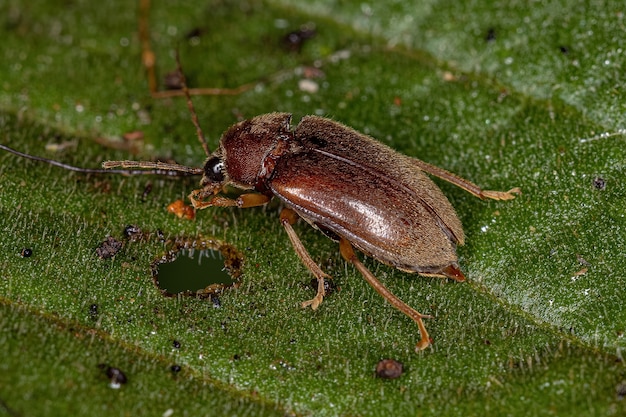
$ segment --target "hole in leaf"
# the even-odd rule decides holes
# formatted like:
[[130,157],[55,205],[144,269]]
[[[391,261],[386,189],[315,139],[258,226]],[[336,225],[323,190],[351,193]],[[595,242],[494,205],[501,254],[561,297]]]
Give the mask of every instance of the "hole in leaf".
[[152,273],[154,281],[164,295],[169,296],[182,295],[207,298],[220,293],[227,288],[239,286],[243,259],[242,255],[231,245],[218,243],[211,240],[180,240],[175,243],[175,248],[153,262],[152,267]]

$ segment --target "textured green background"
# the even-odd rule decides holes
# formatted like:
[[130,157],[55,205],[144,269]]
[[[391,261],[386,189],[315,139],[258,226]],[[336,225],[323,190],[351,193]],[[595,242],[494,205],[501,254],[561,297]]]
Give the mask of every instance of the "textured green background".
[[[492,190],[521,186],[524,195],[511,202],[483,202],[448,184],[440,183],[464,222],[468,244],[458,250],[469,283],[460,284],[408,275],[366,259],[373,272],[408,304],[435,317],[426,323],[435,345],[418,355],[412,351],[418,336],[415,325],[384,302],[338,254],[336,244],[302,223],[296,229],[315,259],[334,277],[339,289],[315,312],[299,309],[299,302],[314,295],[308,272],[297,260],[277,219],[278,205],[249,210],[206,209],[192,222],[169,215],[164,208],[196,187],[195,180],[81,175],[0,153],[0,412],[9,415],[286,415],[526,415],[623,415],[626,411],[626,377],[620,351],[625,345],[625,149],[623,75],[626,34],[622,2],[444,2],[298,2],[278,1],[154,3],[151,15],[151,33],[160,76],[174,68],[173,52],[177,47],[192,86],[233,87],[270,76],[280,70],[322,62],[318,93],[300,91],[298,74],[260,85],[237,97],[199,97],[194,101],[213,148],[221,131],[238,119],[274,111],[325,115],[371,135],[403,152],[443,167]],[[85,167],[98,167],[102,160],[129,158],[173,158],[178,162],[199,167],[204,161],[184,101],[151,99],[140,60],[136,5],[126,2],[48,1],[0,3],[0,141],[21,150]],[[204,300],[163,298],[151,281],[149,263],[167,248],[156,239],[128,243],[113,260],[98,260],[94,250],[109,234],[119,239],[128,223],[154,234],[160,229],[167,238],[204,235],[229,241],[247,256],[242,287],[221,297],[221,309]],[[306,23],[315,23],[317,34],[298,54],[284,50],[280,37]],[[407,372],[394,381],[374,378],[375,363],[387,357],[403,361]],[[143,130],[146,144],[137,155],[112,149],[123,133]],[[110,389],[99,363],[118,366],[130,381],[119,390]],[[45,144],[73,142],[62,152],[46,152]],[[30,259],[18,256],[24,246],[34,249]],[[343,49],[345,58],[332,63],[329,57]],[[594,188],[595,177],[605,180],[606,189]],[[175,363],[183,370],[174,376],[169,367]],[[90,314],[90,305],[98,304],[98,315]],[[153,192],[141,198],[148,182]],[[200,37],[185,37],[196,28]]]

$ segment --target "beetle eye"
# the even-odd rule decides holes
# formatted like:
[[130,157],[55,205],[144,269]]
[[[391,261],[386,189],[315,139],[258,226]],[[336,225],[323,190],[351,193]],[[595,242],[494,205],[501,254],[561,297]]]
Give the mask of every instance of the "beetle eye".
[[211,181],[220,183],[224,181],[224,162],[218,157],[211,157],[206,163],[204,169],[204,174],[207,179]]

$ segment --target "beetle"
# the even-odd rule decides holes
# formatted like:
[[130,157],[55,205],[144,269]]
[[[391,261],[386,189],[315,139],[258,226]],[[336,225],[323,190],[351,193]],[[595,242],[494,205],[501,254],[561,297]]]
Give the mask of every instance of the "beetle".
[[[341,256],[353,265],[376,291],[396,308],[416,322],[421,333],[415,351],[423,350],[430,345],[430,339],[422,319],[429,318],[407,305],[384,286],[356,256],[353,247],[382,263],[410,273],[448,278],[461,282],[466,278],[459,268],[456,247],[464,244],[464,232],[460,221],[450,202],[426,173],[433,175],[458,186],[482,199],[511,200],[521,189],[515,188],[505,192],[484,190],[469,181],[440,168],[400,153],[366,135],[333,120],[317,116],[304,116],[293,129],[291,125],[292,114],[278,112],[261,115],[235,124],[223,133],[216,151],[211,153],[199,125],[183,76],[183,88],[196,130],[207,157],[202,169],[157,162],[127,161],[109,161],[102,163],[105,169],[118,167],[180,171],[191,174],[202,174],[200,188],[191,192],[189,198],[194,208],[221,207],[249,208],[265,205],[276,196],[283,205],[280,220],[299,258],[318,281],[317,293],[313,299],[303,302],[302,306],[317,309],[324,299],[324,278],[330,278],[311,257],[292,226],[299,217],[339,243]],[[236,199],[222,195],[228,185],[244,191]]]

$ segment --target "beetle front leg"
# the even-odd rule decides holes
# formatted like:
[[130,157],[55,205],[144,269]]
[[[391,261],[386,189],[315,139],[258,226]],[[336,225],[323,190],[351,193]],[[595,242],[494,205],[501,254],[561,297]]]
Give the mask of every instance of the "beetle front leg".
[[432,316],[421,314],[406,304],[385,287],[360,261],[355,254],[350,242],[344,238],[340,238],[340,252],[343,258],[354,265],[364,278],[374,289],[378,293],[397,309],[416,322],[420,332],[421,337],[416,346],[416,351],[425,350],[430,344],[430,338],[422,320],[424,318],[431,318]]
[[300,240],[292,226],[297,221],[298,217],[296,212],[285,207],[280,214],[280,220],[288,235],[294,249],[302,262],[316,278],[318,281],[318,287],[316,296],[313,299],[305,301],[301,304],[303,308],[310,306],[313,310],[317,309],[322,302],[325,294],[324,285],[325,278],[332,279],[329,275],[323,272],[319,266],[314,261]]
[[208,196],[203,190],[195,190],[188,196],[195,209],[203,209],[209,207],[232,207],[247,208],[265,205],[272,198],[265,195],[256,193],[249,193],[243,194],[234,199],[227,198],[220,195],[215,195],[211,192]]
[[416,158],[411,158],[412,161],[422,170],[432,175],[442,179],[461,188],[475,196],[481,199],[506,200],[510,200],[515,198],[515,194],[521,194],[521,189],[517,187],[505,192],[501,191],[483,190],[477,185],[459,176],[436,166],[427,163]]

